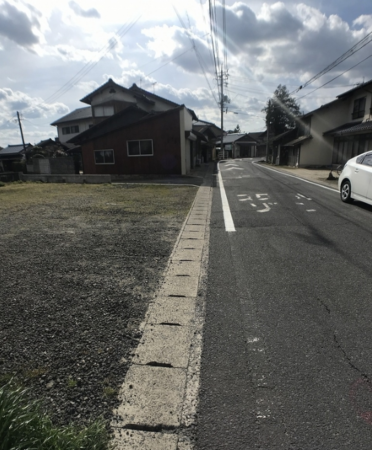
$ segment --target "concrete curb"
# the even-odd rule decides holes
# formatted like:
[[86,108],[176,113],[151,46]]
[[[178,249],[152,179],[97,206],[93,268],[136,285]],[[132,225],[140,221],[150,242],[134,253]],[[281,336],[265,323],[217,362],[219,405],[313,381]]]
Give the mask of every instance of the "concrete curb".
[[200,290],[205,280],[209,246],[209,227],[212,196],[212,187],[201,186],[183,225],[169,260],[162,284],[153,300],[150,304],[143,325],[143,334],[119,394],[121,404],[114,413],[114,418],[111,425],[114,431],[114,442],[119,450],[191,450],[193,446],[190,430],[195,423],[198,398],[202,334],[204,319],[204,300]]

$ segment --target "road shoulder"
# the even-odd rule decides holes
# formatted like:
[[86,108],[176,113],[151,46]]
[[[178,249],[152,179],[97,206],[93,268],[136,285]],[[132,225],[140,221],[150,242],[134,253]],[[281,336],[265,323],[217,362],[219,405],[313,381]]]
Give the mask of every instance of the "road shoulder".
[[328,187],[338,191],[338,179],[328,180],[330,170],[326,169],[316,169],[296,168],[270,165],[263,162],[254,162],[256,165],[282,173],[320,185]]
[[198,398],[200,365],[204,316],[204,303],[203,286],[205,282],[209,245],[209,227],[212,193],[212,187],[201,186],[182,228],[174,248],[164,275],[164,281],[149,307],[142,327],[143,331],[142,339],[134,352],[131,366],[119,394],[121,404],[114,413],[113,427],[115,436],[114,441],[118,449],[184,450],[193,448],[193,429],[196,423],[196,410]]

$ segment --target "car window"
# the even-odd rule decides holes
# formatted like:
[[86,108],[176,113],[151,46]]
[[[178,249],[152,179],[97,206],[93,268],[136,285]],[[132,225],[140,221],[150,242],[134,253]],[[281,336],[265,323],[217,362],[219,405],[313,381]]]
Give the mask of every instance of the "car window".
[[363,161],[363,165],[372,166],[372,154],[367,154],[369,155],[366,155]]
[[363,161],[365,157],[365,155],[363,155],[359,156],[356,160],[356,163],[361,164],[362,164]]

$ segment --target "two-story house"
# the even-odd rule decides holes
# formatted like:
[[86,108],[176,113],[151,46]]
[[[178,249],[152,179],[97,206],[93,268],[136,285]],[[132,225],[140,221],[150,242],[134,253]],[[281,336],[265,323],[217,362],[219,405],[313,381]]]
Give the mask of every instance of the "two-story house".
[[372,148],[372,124],[371,117],[372,95],[372,79],[336,97],[336,99],[302,116],[298,122],[297,135],[281,145],[281,155],[285,156],[281,163],[302,167],[317,166],[329,166],[333,164],[342,164],[355,155],[362,153]]
[[84,173],[96,174],[126,175],[137,174],[187,174],[192,167],[193,143],[198,139],[192,132],[192,121],[197,119],[195,113],[183,105],[179,105],[169,100],[142,89],[134,84],[128,89],[109,79],[107,82],[81,100],[90,106],[82,109],[91,122],[84,131],[76,133],[77,129],[72,128],[72,122],[67,122],[65,117],[53,123],[59,126],[70,127],[71,136],[65,143],[71,146],[80,146]]
[[77,109],[50,124],[57,127],[58,141],[63,145],[67,147],[71,147],[75,144],[67,144],[67,141],[82,132],[88,129],[93,125],[92,111],[90,106]]
[[75,145],[67,142],[82,132],[111,116],[117,113],[126,107],[132,105],[136,105],[146,111],[165,111],[180,105],[139,88],[135,83],[128,89],[116,83],[110,78],[106,83],[101,86],[80,100],[90,106],[76,109],[70,113],[55,121],[51,125],[57,127],[58,138],[60,143],[69,147]]

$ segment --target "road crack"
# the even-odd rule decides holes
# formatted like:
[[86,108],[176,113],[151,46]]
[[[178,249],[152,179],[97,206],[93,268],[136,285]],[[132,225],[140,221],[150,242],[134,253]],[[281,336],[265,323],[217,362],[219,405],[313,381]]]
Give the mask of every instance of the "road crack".
[[370,383],[371,382],[370,377],[361,370],[353,363],[351,359],[347,354],[343,347],[342,346],[339,342],[337,337],[335,333],[333,335],[335,345],[342,353],[346,361],[351,368],[359,373],[364,379]]

